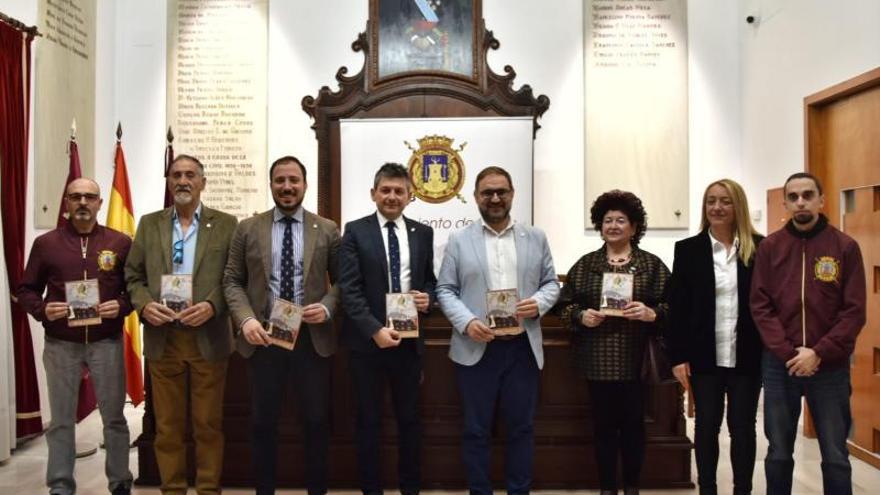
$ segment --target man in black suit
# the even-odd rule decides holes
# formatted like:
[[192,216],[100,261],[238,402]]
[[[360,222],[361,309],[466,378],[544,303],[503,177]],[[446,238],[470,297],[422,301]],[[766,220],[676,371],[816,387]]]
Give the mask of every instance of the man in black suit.
[[418,494],[420,487],[420,461],[421,439],[418,405],[424,343],[421,338],[403,338],[386,320],[386,293],[412,293],[418,312],[427,312],[433,299],[436,280],[433,269],[433,231],[430,227],[406,218],[401,214],[411,198],[410,178],[406,168],[397,163],[386,163],[375,174],[371,195],[378,212],[348,223],[345,228],[340,255],[340,287],[346,315],[342,333],[342,342],[350,348],[350,367],[357,410],[356,436],[360,483],[364,494],[381,494],[383,485],[380,476],[380,430],[382,418],[384,381],[389,381],[398,426],[399,482],[401,494]]

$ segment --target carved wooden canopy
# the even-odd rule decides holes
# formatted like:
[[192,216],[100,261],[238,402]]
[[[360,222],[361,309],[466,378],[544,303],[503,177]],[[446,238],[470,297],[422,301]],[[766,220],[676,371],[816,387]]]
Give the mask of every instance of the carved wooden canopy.
[[380,41],[379,10],[380,0],[371,0],[367,30],[352,43],[352,50],[364,53],[364,64],[358,74],[349,77],[347,67],[340,67],[335,75],[340,88],[335,92],[325,85],[319,91],[317,97],[305,96],[302,100],[302,108],[314,121],[313,125],[318,143],[318,214],[340,222],[340,145],[339,120],[350,118],[427,118],[452,117],[532,116],[536,133],[539,128],[538,119],[549,108],[550,100],[545,94],[535,97],[530,86],[524,84],[517,90],[513,89],[516,73],[510,65],[504,67],[504,74],[495,74],[488,65],[486,58],[489,49],[497,49],[499,45],[492,32],[487,30],[481,14],[481,0],[473,0],[473,70],[465,75],[437,70],[419,70],[405,71],[391,76],[379,77],[377,45]]

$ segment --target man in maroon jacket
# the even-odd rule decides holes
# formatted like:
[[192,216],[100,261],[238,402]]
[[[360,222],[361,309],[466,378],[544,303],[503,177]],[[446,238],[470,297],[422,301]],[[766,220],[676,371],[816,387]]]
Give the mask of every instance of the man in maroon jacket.
[[[73,494],[77,490],[73,476],[75,457],[75,420],[82,365],[88,366],[98,401],[106,450],[105,470],[109,489],[113,494],[129,494],[133,478],[129,470],[129,432],[123,412],[125,393],[122,328],[124,318],[132,309],[125,288],[123,267],[132,242],[126,235],[97,224],[97,215],[102,203],[99,186],[92,179],[80,178],[70,183],[66,190],[65,201],[69,215],[67,224],[38,237],[34,242],[23,279],[16,292],[18,300],[24,309],[43,324],[45,331],[44,361],[52,421],[46,433],[48,447],[47,484],[50,494]],[[99,303],[96,308],[72,308],[67,298],[65,283],[97,279]],[[90,318],[94,324],[77,326],[74,316]]]
[[866,294],[865,275],[861,253],[854,240],[829,224],[820,211],[824,203],[821,185],[815,177],[806,173],[797,173],[788,178],[784,187],[785,206],[792,218],[784,228],[766,238],[759,246],[755,262],[750,303],[753,317],[766,348],[762,365],[764,388],[764,425],[769,444],[765,465],[768,494],[790,494],[792,489],[793,451],[802,396],[806,397],[815,426],[821,451],[824,492],[843,495],[852,493],[851,472],[846,441],[851,426],[849,358],[853,351],[857,335],[866,322]]

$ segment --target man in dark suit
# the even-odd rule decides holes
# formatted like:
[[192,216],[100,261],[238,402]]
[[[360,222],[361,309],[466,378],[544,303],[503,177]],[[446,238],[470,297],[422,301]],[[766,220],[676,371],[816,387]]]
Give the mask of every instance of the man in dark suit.
[[350,368],[357,408],[356,436],[360,483],[363,494],[381,494],[383,485],[380,476],[380,429],[382,421],[384,384],[387,379],[390,386],[398,425],[399,483],[403,495],[419,493],[420,488],[420,454],[421,440],[418,408],[420,379],[422,369],[421,356],[424,346],[422,337],[402,339],[399,332],[386,323],[386,293],[413,293],[417,311],[428,312],[433,296],[436,280],[433,269],[433,228],[402,216],[403,210],[410,201],[410,178],[406,168],[397,163],[386,163],[375,174],[371,196],[376,205],[377,212],[346,224],[340,255],[340,288],[346,315],[341,339],[351,349]]
[[[270,166],[270,186],[276,207],[240,223],[232,240],[223,286],[237,335],[237,349],[249,362],[252,384],[253,409],[252,414],[253,456],[257,494],[271,494],[275,491],[277,462],[277,424],[285,388],[289,379],[297,390],[304,433],[305,482],[309,494],[322,494],[327,492],[327,458],[329,434],[329,379],[332,354],[336,351],[337,336],[331,321],[337,305],[338,293],[335,283],[337,276],[337,255],[340,237],[335,223],[304,210],[301,204],[307,188],[305,168],[297,158],[285,155]],[[303,308],[302,326],[292,351],[270,344],[269,335],[262,323],[268,320],[276,298],[292,302]]]
[[[232,340],[221,283],[231,237],[237,222],[234,216],[204,206],[199,200],[206,183],[203,165],[194,157],[180,154],[169,167],[167,185],[174,198],[174,206],[141,217],[125,267],[125,278],[132,303],[144,322],[144,354],[149,364],[152,398],[156,419],[156,434],[154,445],[163,493],[185,493],[187,489],[186,466],[186,403],[190,402],[196,453],[196,487],[199,494],[218,493],[223,461],[222,407],[228,358],[232,351]],[[178,313],[161,302],[161,277],[170,274],[192,275],[192,305]],[[187,374],[190,384],[187,398]]]

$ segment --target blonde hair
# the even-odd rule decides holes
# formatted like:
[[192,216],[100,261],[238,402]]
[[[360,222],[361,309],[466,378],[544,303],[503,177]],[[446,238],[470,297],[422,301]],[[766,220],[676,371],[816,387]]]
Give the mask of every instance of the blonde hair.
[[753,237],[757,232],[751,222],[747,198],[742,186],[732,179],[725,178],[713,182],[708,185],[704,192],[701,205],[701,218],[700,229],[705,230],[710,226],[706,214],[706,200],[710,189],[717,185],[723,187],[731,197],[735,214],[735,223],[734,227],[735,233],[739,240],[739,255],[744,265],[748,266],[756,250],[756,246]]

